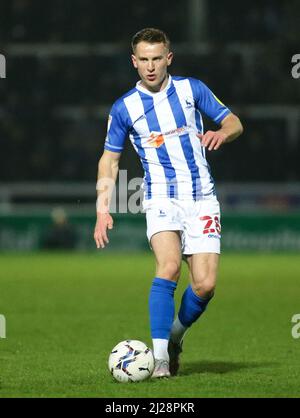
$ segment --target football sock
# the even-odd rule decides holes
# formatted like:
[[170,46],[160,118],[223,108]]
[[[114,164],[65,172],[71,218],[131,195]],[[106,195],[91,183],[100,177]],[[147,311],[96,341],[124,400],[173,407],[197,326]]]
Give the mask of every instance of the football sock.
[[171,337],[170,337],[174,343],[179,344],[180,344],[188,328],[182,324],[177,316],[172,325],[171,333]]
[[206,298],[200,297],[196,295],[193,291],[191,286],[188,286],[184,293],[182,297],[181,304],[178,314],[178,316],[175,320],[172,326],[172,332],[171,337],[174,342],[180,343],[186,331],[201,315],[205,310],[208,304],[212,297]]
[[[154,278],[150,292],[149,303],[151,334],[153,341],[154,351],[154,357],[168,359],[167,347],[175,312],[174,294],[177,284],[174,282],[166,279]],[[166,340],[163,342],[159,340]]]
[[160,359],[169,361],[168,346],[168,340],[166,339],[159,339],[155,338],[152,340],[153,344],[153,354],[155,359]]

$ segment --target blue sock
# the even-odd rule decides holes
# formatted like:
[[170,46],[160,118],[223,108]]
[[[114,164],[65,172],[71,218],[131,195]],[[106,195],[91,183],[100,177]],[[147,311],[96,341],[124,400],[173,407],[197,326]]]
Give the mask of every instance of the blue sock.
[[196,295],[193,291],[191,286],[189,285],[182,296],[181,305],[178,313],[178,317],[182,325],[186,327],[190,327],[201,315],[205,310],[208,304],[212,297],[208,298],[203,298]]
[[175,313],[175,309],[174,294],[177,284],[174,282],[169,280],[158,278],[154,278],[151,289],[150,293],[149,302],[150,320],[151,328],[151,334],[152,338],[161,339],[169,339],[172,325]]

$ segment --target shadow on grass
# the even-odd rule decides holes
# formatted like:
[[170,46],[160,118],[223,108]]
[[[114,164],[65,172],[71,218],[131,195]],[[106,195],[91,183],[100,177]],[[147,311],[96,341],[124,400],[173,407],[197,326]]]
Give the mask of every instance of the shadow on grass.
[[206,373],[219,374],[224,374],[237,371],[244,369],[249,369],[263,367],[267,367],[274,366],[276,363],[266,362],[239,362],[205,361],[201,361],[195,362],[184,363],[178,374],[182,376],[194,374]]

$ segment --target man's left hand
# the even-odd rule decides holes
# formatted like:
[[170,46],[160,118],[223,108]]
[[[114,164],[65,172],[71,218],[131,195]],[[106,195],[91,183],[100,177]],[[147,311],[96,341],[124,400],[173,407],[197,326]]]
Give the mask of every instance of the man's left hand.
[[222,144],[223,145],[226,141],[228,135],[220,130],[218,131],[208,131],[204,134],[197,134],[198,137],[201,141],[201,145],[208,149],[209,151],[214,150],[218,150]]

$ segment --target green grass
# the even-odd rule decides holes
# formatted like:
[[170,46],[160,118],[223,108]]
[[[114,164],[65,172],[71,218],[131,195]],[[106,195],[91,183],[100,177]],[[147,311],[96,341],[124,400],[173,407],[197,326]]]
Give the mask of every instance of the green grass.
[[[193,326],[186,338],[180,372],[177,377],[161,381],[148,381],[136,384],[121,384],[114,381],[107,370],[107,361],[110,350],[118,342],[126,338],[139,339],[150,344],[148,309],[148,294],[154,271],[154,262],[151,254],[112,255],[104,253],[94,254],[0,254],[0,313],[5,315],[7,323],[7,339],[0,339],[0,397],[239,397],[300,397],[300,339],[293,339],[291,333],[292,326],[291,319],[295,313],[300,313],[300,270],[299,255],[261,254],[237,255],[223,253],[216,296],[199,322]],[[187,281],[187,272],[184,266],[180,284],[176,292],[176,308]]]

